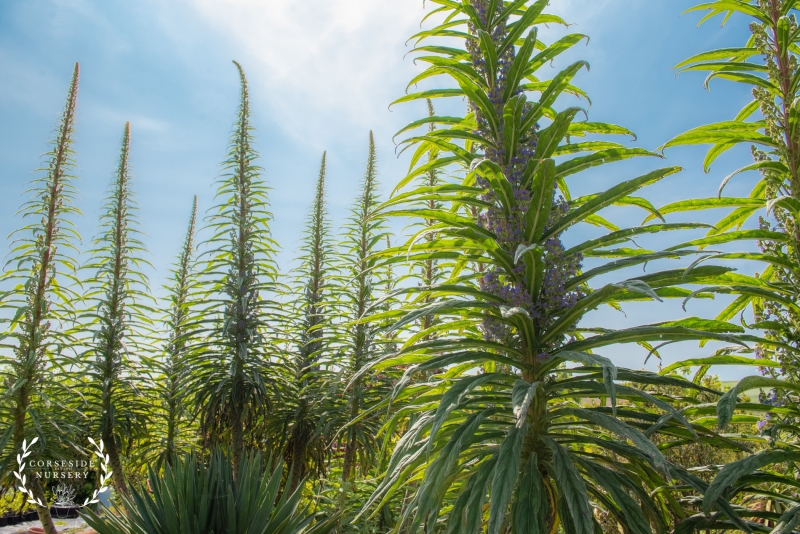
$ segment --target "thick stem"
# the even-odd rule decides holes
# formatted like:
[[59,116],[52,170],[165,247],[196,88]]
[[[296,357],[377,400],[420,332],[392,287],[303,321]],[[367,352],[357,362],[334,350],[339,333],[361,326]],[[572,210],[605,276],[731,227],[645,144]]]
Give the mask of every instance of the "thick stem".
[[307,452],[307,441],[301,436],[297,436],[293,441],[291,472],[291,478],[289,486],[289,493],[292,494],[298,488],[305,477],[305,459]]
[[[36,505],[36,509],[45,534],[57,534],[58,532],[53,520],[48,506],[43,507]],[[37,500],[46,503],[45,492],[39,480],[34,477],[32,481],[32,486],[31,490]]]
[[232,433],[233,477],[234,483],[238,485],[239,475],[239,471],[244,450],[244,431],[241,413],[237,411],[234,416],[234,420],[232,423]]
[[112,432],[109,430],[103,433],[103,440],[109,460],[112,472],[112,480],[118,492],[126,496],[130,496],[130,492],[123,471],[119,450],[115,439]]
[[[342,475],[343,486],[347,485],[351,479],[357,451],[357,445],[356,432],[354,428],[349,428],[347,435],[347,440],[344,457]],[[354,391],[354,396],[351,405],[350,419],[353,420],[358,416],[360,409],[360,401],[356,391]]]

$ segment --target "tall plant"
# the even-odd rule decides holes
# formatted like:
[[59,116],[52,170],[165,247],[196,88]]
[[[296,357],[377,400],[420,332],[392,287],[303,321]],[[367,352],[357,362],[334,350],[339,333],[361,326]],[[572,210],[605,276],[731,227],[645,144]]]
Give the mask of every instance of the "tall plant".
[[166,287],[167,293],[168,310],[164,326],[167,337],[162,356],[148,362],[158,374],[151,385],[159,410],[153,418],[160,430],[152,429],[143,456],[155,459],[156,466],[171,464],[177,455],[189,451],[192,437],[188,419],[189,398],[188,353],[198,326],[199,319],[195,313],[197,306],[196,296],[198,279],[195,264],[197,200],[195,195],[187,230],[175,266],[171,272],[171,283]]
[[276,340],[269,335],[277,327],[279,314],[278,303],[271,298],[277,288],[277,270],[274,258],[276,245],[270,234],[269,223],[272,217],[268,210],[267,188],[256,161],[248,86],[244,71],[235,61],[241,80],[240,105],[224,166],[224,172],[218,180],[217,197],[219,204],[212,209],[207,225],[212,235],[206,243],[206,300],[210,306],[200,312],[207,317],[204,341],[196,346],[193,362],[195,401],[201,413],[201,429],[211,441],[228,440],[232,453],[234,476],[238,476],[240,462],[245,449],[246,433],[260,422],[270,407],[270,388],[282,380],[281,375],[275,371]]
[[[749,416],[736,410],[763,415],[760,425],[770,448],[725,467],[714,480],[704,502],[704,514],[692,519],[695,528],[720,528],[732,519],[730,514],[709,514],[712,500],[720,496],[732,499],[746,498],[750,505],[739,510],[739,516],[751,518],[750,529],[761,530],[763,520],[771,521],[775,533],[792,533],[800,522],[800,502],[796,498],[776,499],[777,493],[795,494],[799,437],[796,425],[800,418],[796,406],[800,397],[800,371],[797,364],[800,299],[798,262],[800,258],[800,133],[797,129],[800,70],[798,48],[800,37],[796,16],[799,6],[795,0],[757,0],[732,2],[718,1],[701,4],[687,11],[706,11],[701,23],[721,15],[724,24],[734,15],[747,17],[751,34],[744,46],[714,50],[696,55],[677,65],[679,71],[707,71],[706,88],[715,78],[745,85],[751,90],[752,100],[731,120],[700,126],[671,139],[664,147],[701,144],[712,145],[705,158],[706,171],[720,154],[741,144],[750,145],[753,162],[727,175],[720,185],[718,198],[677,202],[661,208],[661,212],[728,207],[733,210],[716,224],[707,237],[683,244],[675,248],[708,247],[719,243],[757,241],[761,251],[708,253],[707,258],[756,260],[761,263],[761,275],[712,280],[701,292],[734,294],[737,298],[716,317],[729,321],[751,306],[756,321],[748,326],[763,331],[765,338],[752,338],[758,342],[755,359],[718,354],[704,360],[684,362],[683,366],[699,365],[701,374],[715,364],[759,366],[761,374],[747,377],[722,397],[716,410],[721,428]],[[759,171],[750,195],[745,198],[722,196],[727,183],[746,171]],[[772,394],[761,394],[761,403],[741,402],[739,395],[750,388],[772,389]],[[767,216],[759,216],[757,229],[740,229],[765,207]]]
[[[3,352],[0,356],[0,376],[4,385],[0,400],[0,420],[9,423],[0,436],[0,450],[3,454],[0,471],[9,475],[25,440],[38,437],[41,446],[49,446],[51,452],[57,449],[56,445],[70,441],[69,433],[74,429],[68,418],[58,419],[64,413],[58,398],[68,391],[60,389],[59,379],[64,379],[57,370],[64,362],[65,351],[75,342],[70,329],[74,319],[74,301],[79,298],[72,289],[77,263],[74,257],[76,241],[80,240],[73,223],[74,217],[81,214],[74,204],[75,188],[73,140],[80,66],[76,63],[56,137],[47,156],[49,161],[42,177],[34,180],[29,191],[33,197],[20,209],[25,225],[16,232],[11,257],[0,281],[14,286],[0,296],[0,309],[4,310],[3,329],[0,339]],[[46,534],[54,534],[56,530],[47,507],[36,507]],[[32,481],[34,496],[44,502],[44,489],[35,477]]]
[[94,273],[90,283],[92,289],[86,298],[93,304],[92,310],[84,314],[84,319],[90,320],[92,338],[84,357],[84,368],[80,370],[86,381],[86,399],[105,445],[111,467],[114,486],[121,494],[130,495],[122,463],[123,447],[143,432],[150,408],[144,398],[140,383],[142,357],[150,353],[147,337],[151,322],[150,315],[148,280],[141,268],[149,264],[141,257],[147,251],[139,238],[140,232],[137,227],[136,208],[131,185],[130,152],[131,134],[130,123],[125,124],[118,166],[101,217],[101,232],[94,240],[89,263],[84,267]]
[[380,398],[380,379],[373,374],[363,372],[379,355],[383,341],[376,326],[362,321],[369,309],[378,303],[385,294],[386,283],[390,283],[391,274],[374,254],[382,249],[388,234],[384,219],[375,215],[378,202],[377,159],[373,135],[370,131],[367,165],[360,191],[345,228],[344,241],[340,244],[341,256],[339,260],[341,264],[340,282],[336,298],[346,322],[341,333],[341,366],[347,384],[343,392],[344,411],[343,420],[347,423],[340,435],[343,443],[342,481],[345,488],[350,488],[358,464],[363,474],[369,467],[374,453],[375,417],[365,418],[360,417],[365,408],[370,407]]
[[[466,97],[470,108],[464,117],[425,117],[402,131],[434,123],[445,127],[403,141],[414,150],[410,174],[397,185],[397,192],[431,169],[450,169],[456,180],[399,193],[375,213],[436,221],[434,241],[412,239],[406,246],[384,253],[394,262],[450,259],[456,264],[448,281],[417,290],[442,299],[421,308],[413,306],[372,316],[370,320],[396,319],[395,330],[431,314],[438,318],[435,340],[420,333],[392,354],[368,367],[373,372],[402,365],[406,370],[390,400],[409,403],[385,425],[386,432],[407,426],[387,465],[384,479],[361,513],[388,501],[410,481],[421,480],[419,489],[403,511],[401,522],[411,532],[441,528],[446,532],[564,532],[590,534],[601,528],[593,510],[599,505],[628,532],[667,532],[670,516],[683,517],[682,508],[669,492],[653,491],[678,479],[701,493],[707,485],[699,478],[667,462],[648,437],[655,433],[692,439],[717,437],[709,430],[691,424],[666,401],[645,391],[650,384],[702,388],[687,381],[619,368],[594,350],[625,342],[676,341],[691,339],[723,339],[739,342],[725,333],[737,329],[724,323],[691,319],[617,330],[578,324],[590,310],[631,300],[672,298],[691,294],[680,283],[696,283],[726,269],[709,267],[665,271],[591,288],[590,281],[624,268],[682,254],[614,247],[635,236],[700,225],[662,224],[620,229],[597,212],[612,205],[635,205],[657,214],[653,205],[633,193],[676,172],[677,168],[660,169],[594,194],[572,199],[566,181],[584,169],[651,153],[605,141],[569,142],[591,134],[631,134],[627,129],[611,124],[575,121],[581,108],[552,109],[557,99],[564,94],[584,95],[571,81],[587,64],[581,60],[556,73],[552,80],[540,79],[540,68],[586,37],[571,33],[548,46],[537,39],[536,25],[565,22],[543,12],[549,2],[474,0],[458,3],[434,0],[444,23],[416,35],[417,41],[453,37],[466,41],[464,49],[427,43],[415,49],[430,66],[411,83],[442,75],[458,88],[431,89],[402,97],[397,103],[437,97]],[[602,236],[565,247],[561,236],[582,222],[607,229]],[[419,163],[433,146],[441,152],[433,162]],[[634,410],[615,405],[620,398],[647,408]],[[596,259],[597,267],[583,271],[583,257]],[[442,208],[418,207],[426,199],[435,199]],[[440,370],[424,384],[411,378]],[[538,101],[528,102],[528,93],[540,93]],[[720,499],[715,505],[727,510],[730,506]]]
[[331,282],[333,275],[331,262],[333,251],[325,202],[326,154],[323,153],[314,199],[306,227],[301,250],[300,265],[295,272],[290,291],[294,295],[293,320],[288,323],[291,329],[288,336],[294,345],[288,358],[291,375],[288,394],[276,411],[274,433],[280,438],[291,476],[288,487],[293,493],[310,473],[324,474],[329,450],[331,410],[335,410],[331,392],[333,373],[330,367],[336,363],[331,360],[331,346],[334,342],[332,316],[333,299]]

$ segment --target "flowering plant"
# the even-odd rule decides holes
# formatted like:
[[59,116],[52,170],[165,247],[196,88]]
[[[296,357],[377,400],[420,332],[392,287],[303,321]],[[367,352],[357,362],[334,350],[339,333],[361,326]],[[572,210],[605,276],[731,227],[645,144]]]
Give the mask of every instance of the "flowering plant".
[[[410,173],[378,211],[381,216],[412,217],[430,222],[405,245],[383,253],[386,258],[418,264],[429,259],[452,261],[448,279],[426,286],[398,290],[415,297],[405,309],[373,314],[371,322],[395,317],[395,332],[423,317],[436,317],[434,324],[370,367],[375,370],[408,365],[389,402],[405,405],[385,428],[407,427],[386,465],[385,477],[360,513],[374,513],[413,480],[420,484],[396,528],[407,526],[409,534],[444,519],[446,534],[502,531],[594,533],[602,529],[597,518],[604,513],[631,533],[666,532],[671,510],[679,518],[684,513],[666,488],[677,482],[700,493],[708,486],[700,478],[668,462],[648,437],[659,432],[669,440],[714,438],[713,431],[691,423],[666,400],[646,392],[649,386],[670,385],[714,392],[684,379],[619,368],[610,359],[594,352],[621,343],[640,343],[650,354],[658,350],[651,343],[719,339],[742,345],[731,333],[743,330],[728,323],[688,319],[617,330],[589,327],[581,321],[588,312],[604,305],[617,308],[626,301],[686,297],[692,293],[679,285],[697,282],[728,269],[702,266],[658,272],[591,287],[596,278],[658,259],[679,257],[696,253],[614,248],[636,236],[703,225],[662,223],[621,229],[598,213],[613,205],[636,205],[663,219],[649,201],[632,194],[681,170],[674,167],[659,169],[596,193],[572,198],[567,180],[586,169],[652,153],[609,141],[589,140],[573,143],[570,139],[602,134],[631,134],[616,124],[575,121],[585,110],[575,106],[557,112],[552,106],[565,95],[586,96],[571,80],[589,64],[578,60],[548,80],[539,79],[540,68],[586,36],[569,34],[549,46],[539,40],[536,27],[548,23],[567,25],[561,18],[544,13],[548,1],[433,0],[445,22],[416,36],[419,59],[431,65],[412,84],[440,75],[449,77],[458,88],[429,89],[402,97],[395,103],[456,96],[468,99],[468,113],[462,117],[430,116],[412,123],[402,131],[433,124],[440,127],[402,141],[403,147],[415,147]],[[602,236],[565,245],[565,234],[582,222],[607,230]],[[435,168],[455,179],[402,191],[415,178]],[[419,43],[430,37],[464,39],[464,49]],[[594,266],[585,270],[584,259],[591,258]],[[721,499],[714,506],[729,508]]]

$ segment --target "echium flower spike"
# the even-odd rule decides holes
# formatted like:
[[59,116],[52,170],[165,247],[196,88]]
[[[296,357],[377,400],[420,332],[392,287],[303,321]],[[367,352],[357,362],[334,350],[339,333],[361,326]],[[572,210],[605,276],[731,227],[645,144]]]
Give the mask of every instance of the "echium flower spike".
[[271,236],[269,225],[273,215],[269,211],[268,190],[256,162],[258,155],[253,146],[254,140],[247,78],[240,64],[234,61],[241,81],[240,103],[222,173],[217,182],[217,198],[221,203],[211,209],[207,225],[212,234],[207,242],[204,293],[208,307],[202,311],[208,341],[202,345],[202,350],[193,355],[193,379],[196,405],[201,414],[201,428],[207,440],[230,439],[235,474],[237,478],[245,446],[245,435],[269,409],[270,399],[267,389],[269,383],[275,386],[276,374],[272,372],[279,335],[271,335],[282,321],[280,306],[270,295],[276,291],[275,243]]
[[129,491],[122,463],[120,445],[135,436],[135,429],[144,427],[150,408],[139,392],[138,371],[139,359],[132,356],[147,353],[150,349],[146,342],[146,322],[144,300],[149,300],[148,281],[139,268],[150,264],[140,256],[145,250],[144,245],[136,236],[140,233],[136,226],[136,208],[131,187],[132,176],[130,166],[131,131],[129,122],[125,124],[118,165],[101,220],[101,234],[93,241],[92,260],[85,268],[95,271],[90,299],[96,301],[92,315],[98,324],[92,333],[93,339],[86,354],[86,364],[91,368],[87,385],[95,394],[89,396],[91,408],[96,414],[101,437],[107,448],[115,489],[126,496]]
[[167,319],[168,339],[165,347],[163,364],[164,382],[157,385],[166,423],[166,434],[162,452],[158,460],[159,465],[164,462],[171,466],[175,456],[180,450],[181,434],[185,426],[184,416],[186,403],[187,379],[186,352],[192,340],[195,304],[192,300],[192,294],[196,281],[194,258],[196,234],[196,222],[198,202],[195,195],[193,202],[189,223],[175,268],[172,272],[172,283],[169,287],[169,310]]
[[329,447],[322,433],[317,430],[327,416],[329,411],[324,400],[327,396],[320,388],[324,387],[324,381],[321,375],[326,356],[326,350],[331,338],[329,310],[330,297],[329,268],[328,264],[331,250],[325,204],[326,153],[323,153],[314,199],[303,241],[301,263],[294,285],[301,288],[295,318],[295,331],[299,332],[293,364],[294,378],[294,402],[290,402],[289,411],[283,418],[289,426],[288,431],[289,438],[284,452],[291,475],[289,482],[289,491],[293,492],[307,475],[309,466],[313,465],[317,472],[324,472],[324,461]]
[[[499,139],[494,135],[482,108],[475,103],[470,103],[478,125],[477,135],[494,141],[494,147],[488,146],[483,147],[485,157],[500,167],[505,177],[511,184],[517,208],[508,217],[498,204],[494,191],[488,188],[488,183],[481,179],[479,183],[488,189],[483,199],[496,205],[480,215],[479,222],[498,237],[498,241],[512,256],[519,247],[533,245],[525,241],[526,214],[531,198],[530,184],[523,183],[523,175],[538,146],[535,125],[531,132],[524,132],[513,152],[513,156],[508,162],[504,147],[504,110],[507,75],[517,53],[513,46],[506,48],[497,59],[497,67],[494,72],[487,70],[484,50],[474,40],[467,40],[467,46],[474,69],[486,78],[490,86],[489,95],[499,128]],[[578,255],[564,257],[565,248],[558,235],[549,238],[543,248],[543,283],[538,291],[526,286],[523,262],[518,263],[511,273],[498,266],[483,273],[480,282],[482,289],[503,299],[506,306],[525,309],[532,318],[537,329],[542,332],[553,323],[557,314],[573,306],[581,294],[580,290],[566,291],[566,282],[580,270],[582,258]],[[506,343],[511,332],[508,326],[488,316],[483,323],[485,338]],[[554,209],[550,210],[549,228],[568,212],[568,204],[562,199],[554,199]],[[500,18],[492,29],[491,40],[497,47],[507,35],[506,21]],[[471,4],[485,20],[488,3],[484,0],[471,0]],[[532,110],[531,104],[525,103],[522,110],[523,116]],[[556,348],[561,340],[554,340],[548,350]],[[497,2],[497,15],[502,11],[502,2]],[[474,34],[479,30],[473,24],[469,28]],[[489,79],[493,73],[495,78]]]
[[[60,361],[64,348],[76,345],[69,325],[74,321],[74,302],[81,300],[64,279],[73,281],[78,262],[69,255],[76,251],[75,241],[81,240],[71,219],[81,213],[73,204],[76,191],[74,184],[73,136],[75,126],[80,67],[76,62],[73,72],[64,109],[51,150],[47,154],[49,161],[46,167],[39,169],[44,175],[34,180],[28,192],[33,197],[19,208],[23,221],[33,220],[13,233],[12,254],[0,279],[15,288],[0,296],[0,307],[8,313],[3,337],[12,340],[10,347],[13,355],[0,355],[0,367],[8,368],[3,387],[8,403],[0,405],[0,419],[9,423],[10,440],[6,441],[10,450],[4,451],[0,466],[0,475],[12,472],[3,466],[9,466],[33,429],[27,422],[31,414],[37,414],[35,442],[49,428],[59,428],[61,432],[39,443],[68,444],[74,429],[72,421],[58,420],[58,410],[47,409],[45,391],[51,386],[52,376],[46,371],[50,365]],[[48,508],[36,506],[45,533],[55,534],[56,530]],[[41,503],[45,500],[44,487],[34,479],[32,489],[34,498]]]

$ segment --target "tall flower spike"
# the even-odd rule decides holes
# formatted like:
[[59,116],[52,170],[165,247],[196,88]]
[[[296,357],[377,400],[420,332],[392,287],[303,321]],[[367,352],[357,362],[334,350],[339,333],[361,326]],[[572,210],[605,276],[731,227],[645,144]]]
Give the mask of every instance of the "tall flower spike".
[[114,486],[121,493],[127,495],[129,491],[122,462],[121,444],[138,436],[144,429],[151,410],[140,389],[141,357],[151,352],[147,314],[151,311],[147,276],[140,270],[149,264],[142,256],[146,251],[144,244],[140,241],[136,215],[137,208],[131,187],[132,175],[130,165],[131,133],[130,123],[125,124],[118,165],[101,218],[101,232],[94,241],[90,255],[92,259],[85,268],[93,272],[88,299],[94,303],[87,315],[95,320],[90,347],[84,358],[89,370],[85,379],[90,393],[87,398],[109,456]]
[[254,140],[247,80],[242,66],[235,62],[241,83],[239,109],[230,140],[227,159],[223,163],[223,172],[217,181],[217,205],[212,208],[206,224],[212,235],[205,243],[208,250],[204,254],[206,276],[202,281],[207,308],[198,312],[205,317],[203,332],[207,340],[193,350],[192,360],[195,400],[201,416],[201,429],[210,442],[223,437],[228,437],[237,477],[246,442],[257,423],[271,409],[270,388],[282,388],[286,379],[275,369],[280,337],[277,332],[284,319],[281,309],[274,296],[278,292],[274,241],[271,236],[269,225],[273,215],[269,212],[268,190],[256,162],[258,155],[253,146]]
[[[62,351],[77,345],[70,326],[75,319],[74,303],[81,298],[72,288],[78,261],[72,256],[76,251],[76,241],[80,240],[72,220],[81,213],[73,204],[76,192],[74,171],[73,146],[80,68],[76,62],[55,141],[47,154],[49,161],[40,178],[34,179],[28,192],[33,197],[19,208],[24,226],[13,233],[12,252],[0,281],[12,288],[0,297],[0,308],[3,312],[3,333],[0,339],[11,354],[0,354],[0,367],[6,371],[0,401],[0,420],[10,423],[4,438],[0,438],[0,482],[4,473],[10,474],[15,457],[25,441],[35,432],[38,442],[57,450],[60,444],[68,446],[78,440],[75,420],[56,407],[48,407],[47,399],[58,386],[50,367],[62,363]],[[56,530],[47,507],[36,507],[46,534],[55,534]],[[34,478],[32,490],[36,499],[44,502],[45,495],[42,485]],[[35,425],[28,424],[34,416]]]
[[156,465],[167,464],[171,465],[176,455],[187,448],[187,435],[188,431],[186,418],[188,386],[189,378],[187,374],[187,353],[193,343],[197,328],[196,308],[198,304],[196,298],[197,273],[195,267],[196,233],[196,224],[198,201],[195,195],[193,202],[187,230],[171,278],[171,284],[166,288],[168,292],[168,314],[165,325],[168,333],[168,341],[165,346],[163,357],[157,364],[163,375],[154,385],[161,407],[162,422],[166,428],[165,436],[158,436],[157,445],[160,449]]

